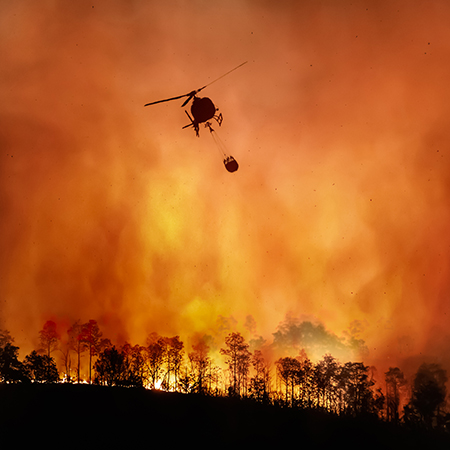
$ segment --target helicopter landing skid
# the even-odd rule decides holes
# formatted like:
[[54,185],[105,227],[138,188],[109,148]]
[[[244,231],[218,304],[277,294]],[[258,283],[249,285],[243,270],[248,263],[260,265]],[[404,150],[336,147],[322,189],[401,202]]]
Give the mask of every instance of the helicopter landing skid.
[[[199,137],[199,122],[193,119],[192,118],[186,110],[185,111],[186,115],[187,115],[191,122],[191,123],[181,128],[185,129],[192,126],[196,132],[196,136]],[[221,113],[217,114],[219,115],[215,115],[211,118],[214,118],[219,125],[220,127],[223,121],[223,117]],[[205,122],[205,128],[209,128],[211,132],[214,131],[211,126],[211,124],[209,121]]]
[[[218,115],[213,116],[214,120],[215,119],[220,127],[223,121],[223,117],[221,113]],[[207,121],[206,123],[205,121],[205,128],[207,128],[210,130],[211,134],[214,130],[211,125],[211,122]]]

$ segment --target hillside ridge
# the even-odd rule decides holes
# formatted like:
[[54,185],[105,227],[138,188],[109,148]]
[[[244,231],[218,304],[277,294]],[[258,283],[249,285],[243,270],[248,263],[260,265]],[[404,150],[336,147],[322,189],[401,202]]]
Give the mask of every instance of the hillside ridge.
[[2,384],[0,388],[0,433],[3,438],[20,439],[21,444],[36,445],[49,439],[65,439],[70,443],[83,442],[93,447],[146,445],[159,442],[170,446],[198,442],[201,448],[230,444],[249,445],[290,445],[297,441],[302,447],[323,448],[342,444],[349,448],[397,449],[402,448],[450,448],[450,438],[441,434],[407,430],[372,418],[353,418],[336,416],[325,412],[266,406],[247,399],[216,397],[155,391],[138,388],[108,387],[80,384]]

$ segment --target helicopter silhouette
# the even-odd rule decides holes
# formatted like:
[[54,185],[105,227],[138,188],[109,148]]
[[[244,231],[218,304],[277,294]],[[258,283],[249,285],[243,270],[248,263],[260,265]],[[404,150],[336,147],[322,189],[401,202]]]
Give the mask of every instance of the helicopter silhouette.
[[[177,100],[186,97],[187,98],[180,107],[185,107],[192,99],[192,103],[190,109],[192,116],[191,116],[186,109],[185,112],[191,123],[181,128],[183,129],[193,127],[196,133],[196,136],[199,137],[199,125],[205,122],[205,127],[210,129],[211,135],[214,131],[209,120],[213,119],[221,126],[223,119],[223,117],[210,98],[206,97],[198,97],[197,94],[207,87],[244,65],[248,62],[246,61],[204,86],[185,94],[148,103],[143,106],[148,106],[170,101]],[[231,156],[229,156],[224,153],[224,162],[226,169],[230,172],[235,172],[238,168],[238,162]]]
[[181,128],[185,129],[192,126],[199,137],[199,124],[208,122],[209,120],[214,118],[220,126],[223,120],[222,114],[215,114],[219,111],[209,97],[197,97],[197,94],[207,87],[226,76],[227,75],[247,63],[246,61],[223,75],[204,86],[200,88],[179,96],[168,98],[145,104],[144,106],[148,106],[179,99],[187,97],[181,106],[185,107],[192,98],[191,112],[193,119],[185,109],[185,111],[189,118],[191,123]]

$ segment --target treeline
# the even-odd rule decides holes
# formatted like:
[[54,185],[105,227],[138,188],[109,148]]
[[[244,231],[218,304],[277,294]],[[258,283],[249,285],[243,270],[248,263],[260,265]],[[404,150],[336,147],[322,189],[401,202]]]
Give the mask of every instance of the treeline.
[[[84,382],[108,386],[142,387],[161,390],[217,396],[246,397],[262,403],[285,407],[323,410],[337,415],[356,416],[370,415],[392,422],[406,424],[411,427],[450,431],[450,415],[446,408],[447,373],[439,364],[421,364],[411,384],[407,381],[399,368],[391,368],[384,375],[385,392],[375,384],[371,369],[360,362],[341,363],[329,353],[314,364],[303,350],[297,357],[280,357],[271,367],[261,350],[250,351],[249,345],[240,333],[229,333],[220,351],[226,368],[216,366],[206,342],[200,341],[187,351],[179,336],[165,337],[154,333],[150,334],[145,345],[113,345],[111,341],[103,336],[96,321],[92,320],[86,323],[77,322],[70,327],[63,344],[54,322],[47,321],[39,333],[40,347],[19,361],[19,349],[8,331],[0,329],[0,382],[5,383],[77,383]],[[86,378],[82,378],[81,365],[83,355],[87,357]],[[61,358],[60,371],[53,355],[57,350]]]

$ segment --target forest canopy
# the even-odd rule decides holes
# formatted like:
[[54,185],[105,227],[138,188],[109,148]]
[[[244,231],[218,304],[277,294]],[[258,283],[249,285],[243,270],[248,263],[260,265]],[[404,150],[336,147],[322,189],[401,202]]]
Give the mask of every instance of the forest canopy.
[[[56,383],[85,383],[103,386],[137,387],[189,394],[223,397],[247,398],[263,404],[302,409],[314,409],[337,415],[357,417],[369,416],[397,424],[402,423],[414,428],[437,429],[448,433],[450,422],[447,401],[447,372],[438,364],[421,364],[412,380],[408,380],[400,368],[389,368],[382,381],[375,378],[376,368],[367,366],[361,361],[341,361],[330,353],[313,362],[303,348],[296,356],[287,355],[270,362],[263,347],[251,350],[251,346],[239,332],[232,332],[227,335],[220,349],[220,362],[213,357],[208,339],[204,338],[186,348],[179,336],[166,337],[154,332],[149,335],[145,345],[131,344],[116,345],[104,336],[97,322],[90,320],[85,323],[77,321],[64,333],[60,333],[55,322],[47,321],[39,332],[39,347],[20,360],[18,347],[14,345],[14,339],[7,330],[0,330],[0,382],[5,384]],[[310,339],[313,331],[331,339],[324,330],[307,324],[285,325],[275,336],[276,346],[294,339],[301,341]]]

